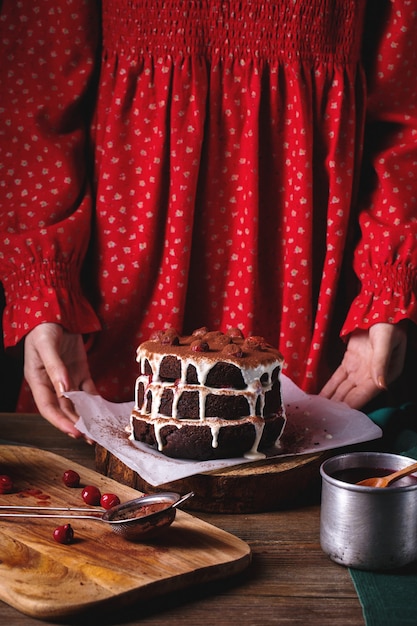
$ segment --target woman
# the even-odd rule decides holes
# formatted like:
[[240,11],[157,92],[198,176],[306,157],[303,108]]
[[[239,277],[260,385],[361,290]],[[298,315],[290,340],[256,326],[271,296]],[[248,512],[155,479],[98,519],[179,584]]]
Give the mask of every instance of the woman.
[[[262,335],[282,350],[286,372],[301,388],[361,407],[399,376],[403,366],[408,327],[416,322],[417,111],[416,54],[417,17],[409,2],[382,0],[265,0],[155,0],[61,1],[35,0],[29,5],[3,0],[1,25],[3,56],[1,71],[1,229],[0,270],[7,301],[3,318],[5,346],[25,341],[25,375],[40,413],[65,432],[78,437],[73,409],[61,393],[80,388],[119,402],[133,397],[136,346],[158,327],[173,326],[185,333],[203,325],[216,330],[238,325],[244,332]],[[29,393],[23,389],[18,408],[28,410]]]

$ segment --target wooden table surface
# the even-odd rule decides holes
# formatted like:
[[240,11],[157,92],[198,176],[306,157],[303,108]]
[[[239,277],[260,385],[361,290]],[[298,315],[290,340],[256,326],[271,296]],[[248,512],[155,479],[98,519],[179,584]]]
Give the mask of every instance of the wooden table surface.
[[[253,557],[250,566],[235,578],[213,582],[159,599],[155,605],[140,603],[122,611],[104,615],[97,614],[96,623],[101,626],[110,625],[228,626],[234,624],[241,626],[299,625],[320,626],[364,626],[364,621],[359,601],[347,569],[332,562],[321,550],[319,542],[320,511],[317,493],[311,499],[290,510],[256,514],[221,514],[192,512],[192,514],[238,537],[250,545]],[[94,470],[94,448],[81,441],[76,441],[59,432],[38,415],[0,414],[0,440],[46,449]],[[48,623],[28,617],[0,601],[0,624],[11,626],[27,626]],[[64,624],[80,625],[91,622],[91,615],[88,622],[80,617]]]

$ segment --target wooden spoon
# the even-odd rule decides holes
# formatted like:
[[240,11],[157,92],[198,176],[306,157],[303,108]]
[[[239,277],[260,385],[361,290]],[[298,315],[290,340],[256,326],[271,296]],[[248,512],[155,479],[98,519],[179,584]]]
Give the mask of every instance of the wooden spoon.
[[357,485],[382,488],[389,486],[393,482],[416,471],[417,471],[417,462],[402,469],[388,475],[381,477],[374,477],[363,480],[357,483]]

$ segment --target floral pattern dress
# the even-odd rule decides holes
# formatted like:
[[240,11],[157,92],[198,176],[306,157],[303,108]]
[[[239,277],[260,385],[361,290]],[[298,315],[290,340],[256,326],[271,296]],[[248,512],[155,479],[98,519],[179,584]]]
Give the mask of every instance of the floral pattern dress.
[[[133,399],[136,346],[155,329],[172,326],[185,334],[200,326],[224,330],[232,326],[264,337],[283,352],[286,374],[308,392],[317,392],[340,361],[344,337],[357,328],[365,329],[378,322],[417,321],[416,293],[417,235],[417,14],[412,2],[400,0],[109,0],[20,1],[3,0],[0,21],[2,61],[0,68],[0,273],[6,301],[3,319],[5,347],[15,345],[39,322],[56,322],[85,337],[93,377],[102,396],[115,401]],[[30,399],[23,391],[20,408],[28,408]]]

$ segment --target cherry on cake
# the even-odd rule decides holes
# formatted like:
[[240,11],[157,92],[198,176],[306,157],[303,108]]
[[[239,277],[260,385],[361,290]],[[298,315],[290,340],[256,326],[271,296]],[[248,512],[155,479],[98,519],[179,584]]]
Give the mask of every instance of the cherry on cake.
[[190,335],[182,337],[172,328],[156,332],[136,349],[139,372],[135,388],[135,404],[131,414],[130,435],[132,439],[150,445],[169,457],[198,460],[241,457],[256,458],[265,456],[263,452],[274,445],[282,433],[285,423],[285,412],[282,398],[280,377],[283,361],[281,353],[259,336],[244,336],[236,327],[223,332],[199,328]]

